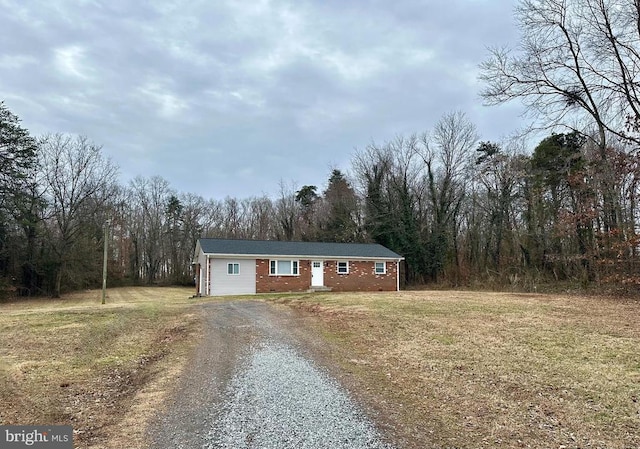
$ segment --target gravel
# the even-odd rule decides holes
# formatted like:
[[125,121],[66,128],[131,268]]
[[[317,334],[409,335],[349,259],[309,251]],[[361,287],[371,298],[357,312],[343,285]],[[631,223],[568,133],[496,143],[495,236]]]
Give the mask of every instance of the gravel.
[[227,398],[214,413],[218,416],[208,434],[203,448],[210,449],[276,448],[280,449],[295,448],[323,449],[356,448],[386,449],[392,447],[383,442],[372,424],[335,381],[288,345],[272,341],[264,341],[253,347],[250,353],[228,384]]
[[303,318],[286,308],[274,307],[260,301],[216,301],[201,305],[203,335],[186,369],[176,384],[173,392],[148,428],[149,449],[285,449],[289,448],[374,449],[391,448],[382,442],[382,437],[363,413],[322,365],[327,348],[323,339],[312,331]]

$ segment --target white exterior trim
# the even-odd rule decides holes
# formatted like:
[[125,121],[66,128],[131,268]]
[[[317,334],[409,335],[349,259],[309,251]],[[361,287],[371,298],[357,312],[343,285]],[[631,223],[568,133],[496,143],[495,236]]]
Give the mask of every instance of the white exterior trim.
[[206,261],[205,265],[206,273],[206,283],[204,287],[204,291],[207,296],[211,295],[210,294],[210,256],[206,254]]
[[[349,274],[350,270],[350,263],[349,261],[339,260],[341,261],[336,261],[336,273],[339,274],[345,275]],[[342,263],[346,263],[346,272],[342,272],[341,273],[339,264]]]
[[[387,270],[386,263],[388,262],[382,261],[374,261],[373,270],[373,274],[376,275],[385,275],[387,274]],[[380,273],[376,271],[376,264],[379,264],[377,263],[382,263],[383,265],[383,271]]]
[[270,259],[293,260],[314,260],[312,259],[321,260],[319,259],[328,260],[342,260],[350,261],[348,260],[369,261],[398,261],[404,259],[399,259],[387,257],[372,257],[352,256],[312,255],[288,255],[266,254],[237,254],[229,253],[231,254],[221,253],[205,253],[208,255],[214,256],[217,258],[254,259]]
[[[270,258],[268,267],[269,271],[269,276],[285,276],[296,277],[300,276],[300,259],[276,258]],[[278,261],[285,261],[291,263],[291,273],[282,273],[278,272]],[[275,273],[271,273],[271,266],[274,261],[275,263]],[[295,262],[297,272],[293,274],[293,266]]]

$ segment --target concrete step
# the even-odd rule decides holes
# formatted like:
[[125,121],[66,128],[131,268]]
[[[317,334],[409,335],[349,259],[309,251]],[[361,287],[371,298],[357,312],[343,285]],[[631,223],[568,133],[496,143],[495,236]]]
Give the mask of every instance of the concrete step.
[[328,292],[332,291],[332,288],[331,287],[321,286],[312,286],[307,292],[311,293],[316,292]]

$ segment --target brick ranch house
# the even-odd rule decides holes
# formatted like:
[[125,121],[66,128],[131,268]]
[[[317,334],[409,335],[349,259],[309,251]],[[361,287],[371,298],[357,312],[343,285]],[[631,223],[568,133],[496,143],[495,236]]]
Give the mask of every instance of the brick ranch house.
[[196,294],[200,296],[232,295],[280,292],[324,291],[399,291],[399,264],[404,258],[379,244],[334,243],[244,240],[203,238],[197,241],[194,258]]

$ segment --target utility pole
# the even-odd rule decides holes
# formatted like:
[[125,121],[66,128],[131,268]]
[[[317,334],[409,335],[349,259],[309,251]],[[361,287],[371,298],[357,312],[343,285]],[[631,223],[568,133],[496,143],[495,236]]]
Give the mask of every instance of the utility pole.
[[106,295],[107,273],[108,246],[109,227],[111,220],[107,219],[104,229],[104,247],[103,268],[103,272],[102,295],[102,304],[105,304]]

